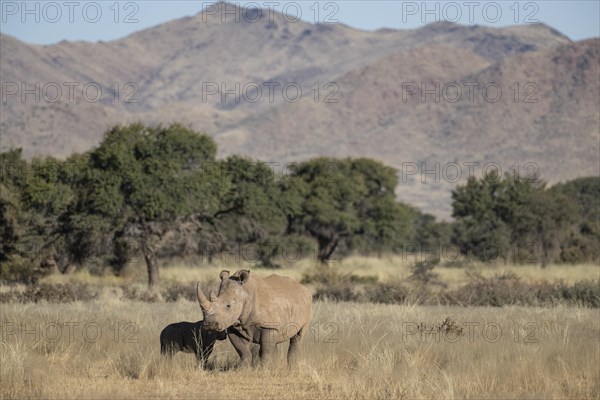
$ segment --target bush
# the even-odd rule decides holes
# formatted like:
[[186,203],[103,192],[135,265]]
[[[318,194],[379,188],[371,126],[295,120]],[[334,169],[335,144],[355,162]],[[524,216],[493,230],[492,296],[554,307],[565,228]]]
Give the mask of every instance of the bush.
[[439,280],[439,274],[432,270],[439,264],[440,260],[439,258],[431,258],[423,261],[419,261],[414,264],[411,268],[411,275],[409,279],[416,281],[422,285],[435,284],[446,288],[446,284]]
[[32,263],[18,255],[13,255],[6,261],[0,263],[0,280],[10,282],[35,283],[39,278],[39,274],[34,267]]
[[315,283],[325,285],[330,285],[337,284],[341,282],[357,284],[374,283],[378,280],[377,276],[358,276],[351,273],[341,271],[339,268],[325,265],[317,267],[312,271],[305,273],[301,279],[301,283],[306,284],[310,284]]
[[164,292],[164,300],[168,302],[173,302],[177,301],[181,298],[191,301],[197,301],[196,287],[195,284],[182,284],[176,283],[168,286]]
[[337,301],[360,301],[365,299],[361,291],[361,286],[365,284],[373,284],[378,281],[376,276],[358,276],[351,273],[342,272],[338,267],[326,266],[318,266],[315,270],[304,274],[300,283],[309,284],[317,284],[317,288],[314,297],[315,300],[326,299]]
[[162,296],[161,292],[155,289],[150,290],[144,285],[125,285],[122,286],[124,298],[128,300],[148,302],[153,303],[162,301]]
[[433,333],[443,333],[447,335],[452,335],[456,337],[459,337],[464,335],[463,329],[457,321],[450,317],[446,317],[445,320],[440,323],[436,323],[429,325],[425,322],[421,322],[418,326],[419,332],[424,333],[432,334]]
[[559,298],[571,304],[586,307],[592,307],[596,308],[600,307],[600,280],[595,281],[589,280],[576,282],[572,287],[560,282],[556,287],[556,291],[560,294]]
[[[514,305],[548,307],[562,304],[569,306],[600,308],[600,280],[588,280],[569,285],[563,282],[552,284],[547,283],[533,284],[522,283],[514,274],[509,273],[486,278],[476,273],[469,273],[471,282],[459,289],[452,291],[432,292],[422,285],[415,289],[401,281],[378,282],[334,271],[323,271],[319,281],[311,274],[311,282],[319,282],[314,295],[314,300],[322,300],[381,303],[386,304],[408,304],[478,306],[502,307],[508,305]],[[0,294],[0,303],[46,301],[52,303],[95,300],[101,297],[102,289],[83,283],[59,284],[40,283],[26,286],[11,286],[9,290]],[[192,302],[196,302],[196,290],[193,284],[174,283],[159,290],[148,291],[144,284],[125,285],[119,286],[115,296],[128,300],[148,302],[174,302],[182,298]]]
[[35,285],[30,285],[26,286],[24,291],[11,290],[10,292],[4,293],[0,296],[0,302],[4,303],[9,302],[32,302],[36,303],[42,301],[46,301],[50,303],[64,303],[76,301],[87,301],[95,299],[99,294],[90,288],[89,285],[81,283],[71,284],[52,284],[42,283]]
[[563,282],[555,284],[544,283],[534,284],[528,284],[521,282],[517,276],[512,273],[506,273],[489,278],[485,278],[478,274],[470,273],[471,282],[458,290],[440,294],[440,304],[470,306],[491,306],[498,307],[509,305],[538,306],[542,307],[553,306],[560,304],[588,307],[600,307],[600,281],[580,281],[570,286]]
[[407,302],[411,296],[411,291],[400,282],[385,282],[365,286],[365,300],[376,303],[393,304],[402,304]]
[[348,282],[337,282],[330,285],[322,285],[318,287],[314,296],[313,296],[315,300],[324,300],[324,299],[336,301],[353,301],[357,302],[362,300],[362,297],[358,291],[355,285]]
[[449,301],[460,305],[483,306],[492,306],[499,307],[505,305],[536,305],[535,297],[529,285],[523,284],[515,274],[511,273],[506,273],[489,278],[484,278],[481,274],[467,272],[471,281],[465,286],[450,294]]

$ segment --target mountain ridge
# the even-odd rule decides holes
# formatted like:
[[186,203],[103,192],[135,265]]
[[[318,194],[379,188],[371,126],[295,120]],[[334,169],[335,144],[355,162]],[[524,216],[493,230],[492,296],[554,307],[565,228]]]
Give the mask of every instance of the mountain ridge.
[[[398,168],[402,176],[405,163],[498,162],[504,164],[535,162],[543,178],[551,182],[598,173],[599,132],[598,99],[599,38],[574,42],[545,24],[494,28],[446,23],[430,24],[418,29],[362,31],[348,26],[288,22],[276,12],[272,20],[242,23],[213,21],[202,13],[148,28],[109,42],[60,42],[54,45],[30,45],[8,35],[0,34],[0,76],[3,84],[18,84],[18,93],[9,95],[4,88],[0,126],[2,133],[1,150],[21,146],[27,158],[41,153],[64,157],[74,152],[85,151],[98,144],[108,126],[136,121],[163,123],[179,121],[216,138],[220,157],[235,153],[267,161],[288,162],[315,156],[370,156]],[[398,187],[399,198],[446,219],[450,214],[449,192],[456,183],[440,181],[423,184],[420,179],[409,179]],[[31,94],[21,101],[20,84],[30,89],[37,83],[51,91],[54,83],[64,89],[59,102],[34,101]],[[499,101],[491,102],[480,95],[468,102],[464,94],[470,81],[483,85],[499,84],[503,95]],[[303,92],[298,101],[291,101],[279,90],[287,85]],[[80,89],[87,85],[92,97],[97,86],[104,96],[96,102],[88,101]],[[66,101],[66,86],[70,82],[78,83],[73,101]],[[454,84],[464,92],[459,102],[448,101]],[[438,83],[440,87],[438,102],[424,94]],[[572,158],[559,166],[554,165],[561,149]],[[278,83],[272,103],[265,83]],[[222,102],[221,92],[238,88],[239,96],[227,94]],[[535,103],[524,102],[528,95]],[[260,93],[258,102],[250,99]]]

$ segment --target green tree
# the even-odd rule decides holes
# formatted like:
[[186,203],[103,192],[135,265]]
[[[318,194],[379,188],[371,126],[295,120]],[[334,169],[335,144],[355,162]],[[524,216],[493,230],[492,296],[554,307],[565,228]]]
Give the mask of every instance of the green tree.
[[231,156],[221,162],[219,168],[221,177],[228,182],[228,190],[221,199],[220,210],[217,214],[218,237],[222,241],[216,245],[224,249],[235,252],[241,257],[253,258],[268,267],[274,267],[273,258],[277,254],[278,242],[282,242],[287,226],[287,217],[284,210],[286,195],[280,190],[279,178],[268,164],[236,156]]
[[7,280],[29,280],[33,274],[32,264],[27,259],[28,254],[21,242],[27,231],[27,216],[21,205],[20,198],[20,188],[23,172],[26,167],[26,162],[22,159],[20,150],[0,153],[0,253],[0,278]]
[[577,220],[576,215],[576,205],[572,200],[558,190],[549,189],[534,192],[529,205],[528,210],[533,216],[533,222],[530,226],[529,232],[535,243],[539,254],[542,268],[546,267],[560,249],[560,245],[567,236],[569,232]]
[[[508,174],[502,180],[493,172],[485,176],[480,180],[471,177],[465,186],[459,186],[453,193],[453,215],[456,219],[453,232],[453,240],[461,249],[462,253],[471,253],[481,260],[487,261],[498,256],[518,262],[530,262],[537,259],[544,268],[551,260],[575,221],[574,204],[568,197],[556,190],[546,188],[546,183],[536,177],[527,179]],[[535,258],[530,254],[533,247]]]
[[419,246],[422,249],[429,251],[434,250],[437,248],[442,249],[446,246],[451,243],[452,231],[452,225],[450,222],[442,221],[437,221],[434,215],[423,213],[418,213],[414,220],[415,228],[415,241]]
[[511,253],[515,262],[539,262],[543,268],[555,257],[561,243],[568,234],[575,220],[575,204],[566,196],[553,188],[548,189],[545,182],[536,176],[525,178],[509,174],[504,178],[505,190],[498,198],[498,216],[510,227],[511,237]]
[[316,240],[318,245],[317,256],[319,261],[324,262],[330,259],[337,249],[342,255],[353,249],[366,249],[373,253],[396,248],[404,241],[410,238],[412,213],[409,208],[395,201],[396,171],[376,161],[367,159],[349,159],[339,160],[327,158],[318,158],[299,164],[291,176],[287,189],[297,193],[290,198],[302,198],[301,204],[293,203],[296,214],[292,214],[289,220],[288,232],[307,235]]
[[74,199],[74,194],[71,188],[71,170],[66,162],[51,157],[34,159],[28,162],[22,159],[20,149],[2,153],[1,160],[3,172],[1,180],[0,210],[3,223],[3,256],[0,256],[5,261],[12,257],[13,261],[19,259],[23,269],[33,271],[42,266],[47,266],[52,273],[64,270],[69,261],[69,256],[62,233],[60,217],[67,209]]
[[502,195],[505,188],[505,184],[494,171],[485,175],[480,181],[471,176],[464,187],[459,185],[452,193],[453,216],[456,220],[453,229],[452,241],[458,246],[462,253],[472,255],[483,261],[491,261],[501,257],[506,257],[510,242],[510,230],[505,221],[502,219],[498,204],[498,200]]
[[99,147],[90,152],[87,158],[87,167],[77,183],[78,201],[67,217],[67,226],[77,239],[75,241],[82,257],[103,251],[105,242],[113,242],[116,237],[129,237],[136,240],[147,265],[149,287],[159,284],[159,271],[156,254],[166,233],[177,229],[182,219],[194,215],[197,219],[210,221],[219,210],[220,199],[227,190],[227,181],[207,173],[207,168],[215,163],[216,145],[209,137],[198,134],[178,124],[174,124],[167,127],[148,127],[141,124],[126,125],[110,129]]
[[553,188],[560,191],[571,199],[576,203],[577,207],[578,220],[575,228],[565,240],[562,245],[560,257],[561,262],[575,263],[588,261],[597,262],[600,258],[600,248],[597,243],[600,243],[600,177],[584,177],[555,185]]
[[540,260],[539,251],[535,249],[536,240],[533,236],[532,231],[533,226],[539,217],[536,212],[533,206],[533,200],[537,194],[545,190],[545,183],[536,176],[524,178],[514,174],[506,174],[503,181],[504,185],[503,190],[496,198],[497,205],[496,210],[498,217],[505,223],[509,230],[510,244],[506,259],[516,263],[526,263],[537,262]]
[[22,212],[20,201],[20,197],[17,192],[18,188],[21,183],[21,175],[26,166],[26,162],[22,159],[20,150],[0,153],[0,240],[0,262],[6,263],[19,252],[18,245],[20,234],[21,216]]

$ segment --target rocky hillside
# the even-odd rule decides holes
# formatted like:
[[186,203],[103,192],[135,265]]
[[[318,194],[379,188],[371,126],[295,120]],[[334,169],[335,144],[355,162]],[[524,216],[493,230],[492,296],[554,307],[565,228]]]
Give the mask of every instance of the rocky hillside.
[[[26,155],[49,154],[62,157],[96,146],[108,126],[138,120],[155,123],[183,122],[216,138],[222,156],[235,153],[282,164],[319,155],[374,157],[400,169],[399,198],[444,218],[450,215],[450,192],[460,171],[462,180],[471,172],[480,175],[484,166],[499,166],[505,171],[518,169],[524,175],[535,170],[551,182],[600,173],[600,112],[600,39],[573,42],[548,26],[539,24],[505,28],[469,27],[448,23],[435,23],[416,30],[381,30],[368,33],[345,26],[287,22],[279,13],[254,22],[201,14],[166,23],[111,42],[66,42],[45,46],[29,45],[7,35],[0,35],[0,79],[2,83],[1,148],[22,147]],[[422,167],[433,172],[421,174]]]

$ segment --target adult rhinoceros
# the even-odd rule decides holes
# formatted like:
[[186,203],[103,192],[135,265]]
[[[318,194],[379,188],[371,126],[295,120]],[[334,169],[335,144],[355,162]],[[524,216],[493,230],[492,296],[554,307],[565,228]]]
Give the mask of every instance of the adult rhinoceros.
[[312,315],[312,296],[309,290],[291,278],[274,275],[263,278],[258,277],[246,270],[240,270],[231,276],[227,270],[220,273],[221,282],[218,297],[211,291],[209,301],[197,285],[197,295],[204,317],[204,329],[220,331],[227,328],[229,339],[241,358],[242,365],[248,365],[252,358],[250,343],[256,343],[260,345],[259,354],[261,363],[269,363],[276,352],[277,344],[286,341],[290,342],[287,358],[290,366],[296,363],[297,354],[303,335],[307,331]]

